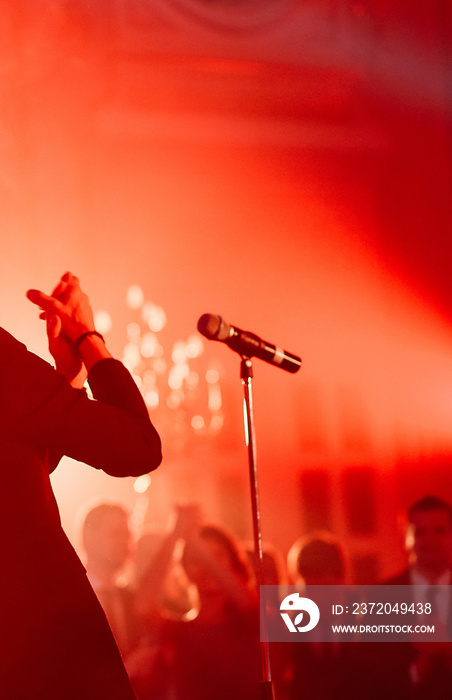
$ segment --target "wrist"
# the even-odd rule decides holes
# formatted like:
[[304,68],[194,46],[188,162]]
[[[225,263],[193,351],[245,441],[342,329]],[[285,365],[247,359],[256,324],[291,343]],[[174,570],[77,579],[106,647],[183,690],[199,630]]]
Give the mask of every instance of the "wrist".
[[98,338],[105,344],[104,338],[98,331],[94,330],[83,331],[73,342],[76,350],[79,355],[81,351],[81,346],[88,338],[92,338],[93,336]]
[[87,372],[86,368],[83,364],[79,372],[71,378],[68,377],[70,383],[73,388],[78,389],[82,389],[84,388],[88,373]]
[[106,347],[105,342],[101,334],[95,331],[91,331],[89,332],[85,332],[74,341],[74,347],[76,345],[77,353],[88,371],[100,360],[113,357]]

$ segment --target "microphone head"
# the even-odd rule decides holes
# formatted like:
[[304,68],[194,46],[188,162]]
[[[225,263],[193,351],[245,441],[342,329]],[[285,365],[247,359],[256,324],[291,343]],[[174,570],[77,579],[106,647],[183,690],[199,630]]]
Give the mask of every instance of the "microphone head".
[[198,331],[207,338],[211,340],[215,340],[224,341],[230,336],[230,326],[223,320],[221,316],[210,314],[204,314],[198,319],[197,327]]

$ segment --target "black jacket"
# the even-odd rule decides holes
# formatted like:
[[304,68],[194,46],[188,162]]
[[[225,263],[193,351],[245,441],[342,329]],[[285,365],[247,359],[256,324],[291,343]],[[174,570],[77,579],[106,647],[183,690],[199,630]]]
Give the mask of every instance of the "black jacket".
[[0,697],[10,700],[124,700],[134,697],[103,612],[86,578],[85,571],[63,531],[49,476],[61,456],[66,455],[117,476],[139,475],[155,469],[161,461],[160,440],[149,419],[145,405],[133,380],[121,363],[112,359],[101,360],[90,370],[89,381],[95,401],[89,399],[84,391],[73,389],[64,377],[0,328],[0,563]]

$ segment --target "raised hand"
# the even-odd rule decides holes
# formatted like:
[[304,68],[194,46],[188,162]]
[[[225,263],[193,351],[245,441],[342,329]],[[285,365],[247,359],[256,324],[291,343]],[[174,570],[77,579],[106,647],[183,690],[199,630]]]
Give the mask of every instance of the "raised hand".
[[93,314],[88,296],[81,290],[79,279],[67,271],[62,277],[50,295],[38,290],[32,289],[27,291],[27,298],[43,310],[39,317],[46,321],[46,326],[50,351],[55,360],[57,369],[65,375],[73,386],[80,388],[85,382],[88,369],[100,359],[111,356],[101,340],[95,337],[89,336],[89,342],[85,340],[82,348],[76,346],[76,341],[82,336],[95,330]]
[[67,271],[62,277],[52,293],[48,295],[41,291],[33,289],[27,291],[27,298],[43,310],[45,319],[49,315],[57,316],[61,322],[60,334],[74,343],[84,332],[95,330],[93,314],[88,296],[81,289],[79,279]]

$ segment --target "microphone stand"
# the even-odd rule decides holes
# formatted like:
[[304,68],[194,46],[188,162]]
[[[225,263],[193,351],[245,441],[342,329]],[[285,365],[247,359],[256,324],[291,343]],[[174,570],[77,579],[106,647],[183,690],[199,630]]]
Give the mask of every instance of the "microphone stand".
[[[250,358],[242,356],[240,375],[244,389],[244,419],[245,435],[248,452],[253,522],[254,546],[254,561],[259,594],[264,581],[264,567],[261,528],[261,520],[259,500],[255,434],[252,391],[253,366]],[[261,644],[261,668],[262,672],[261,693],[261,700],[274,700],[274,690],[271,675],[269,652],[269,645],[267,635],[264,609],[261,619],[261,630],[264,640]]]

